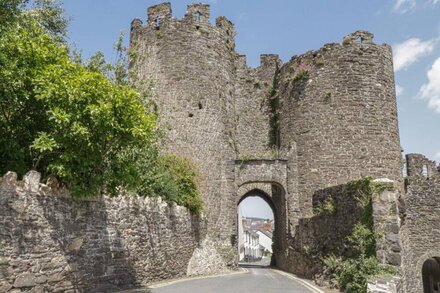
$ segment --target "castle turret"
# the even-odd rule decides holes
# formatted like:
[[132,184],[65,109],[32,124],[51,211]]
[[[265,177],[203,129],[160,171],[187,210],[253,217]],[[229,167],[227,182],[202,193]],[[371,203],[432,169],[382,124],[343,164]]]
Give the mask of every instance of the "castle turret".
[[391,46],[374,44],[372,34],[367,32],[356,32],[344,38],[343,44],[328,44],[318,51],[312,51],[300,56],[293,57],[281,70],[279,78],[280,84],[279,97],[280,101],[279,140],[281,147],[288,147],[295,142],[297,147],[298,155],[299,207],[304,215],[310,210],[313,191],[340,184],[366,176],[385,177],[402,182],[401,153],[399,138]]
[[185,17],[181,20],[172,17],[170,3],[165,3],[148,8],[148,23],[143,27],[139,27],[139,21],[134,22],[131,44],[138,53],[137,63],[135,69],[138,75],[137,84],[153,82],[156,96],[154,101],[158,110],[160,124],[166,132],[164,146],[165,152],[171,152],[189,158],[195,162],[201,173],[200,188],[205,204],[205,211],[211,238],[215,239],[217,243],[230,246],[235,234],[236,209],[234,198],[234,181],[230,174],[234,171],[233,164],[235,156],[233,145],[234,128],[233,124],[234,112],[233,105],[236,55],[233,44],[234,27],[231,22],[223,18],[217,20],[217,25],[210,25],[209,5],[201,4],[188,5]]
[[169,21],[172,16],[172,12],[171,5],[168,1],[168,3],[164,3],[149,7],[147,11],[148,18],[147,19],[147,24],[151,26],[159,27],[162,21],[163,22]]

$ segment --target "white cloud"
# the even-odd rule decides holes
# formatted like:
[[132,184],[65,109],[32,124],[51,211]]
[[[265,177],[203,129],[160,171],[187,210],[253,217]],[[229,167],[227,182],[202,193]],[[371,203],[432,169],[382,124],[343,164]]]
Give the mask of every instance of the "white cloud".
[[411,38],[399,44],[393,46],[394,54],[393,58],[394,60],[394,67],[395,71],[400,71],[398,70],[404,69],[415,62],[421,57],[430,54],[433,50],[437,42],[436,38],[428,41],[423,41],[417,38]]
[[396,96],[400,96],[404,91],[404,88],[401,86],[397,84],[396,85]]
[[427,83],[423,85],[420,89],[420,94],[422,98],[428,100],[428,106],[436,111],[440,114],[440,57],[434,61],[432,66],[427,73],[428,81]]
[[438,152],[434,155],[434,159],[438,162],[440,161],[440,151]]
[[[395,4],[393,8],[393,11],[397,12],[404,13],[408,12],[412,10],[416,7],[416,0],[395,0]],[[434,1],[440,1],[438,0],[431,0]]]
[[422,3],[425,7],[430,5],[435,6],[435,5],[440,3],[440,0],[394,0],[394,5],[392,10],[393,12],[406,13],[414,10],[419,2],[423,2]]

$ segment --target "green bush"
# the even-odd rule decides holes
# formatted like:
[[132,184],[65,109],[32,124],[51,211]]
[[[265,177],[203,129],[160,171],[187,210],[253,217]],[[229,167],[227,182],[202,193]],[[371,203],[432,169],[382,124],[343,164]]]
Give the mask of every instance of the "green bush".
[[309,71],[304,69],[299,70],[296,74],[293,79],[293,81],[303,80],[307,80],[309,77]]
[[199,177],[196,166],[188,159],[171,154],[160,156],[157,147],[153,147],[133,148],[125,152],[123,162],[129,156],[128,161],[135,161],[138,163],[133,166],[131,177],[136,179],[131,186],[125,186],[127,190],[132,190],[143,196],[158,196],[169,202],[173,202],[186,207],[196,215],[200,215],[203,210],[203,202],[197,184]]
[[[155,116],[146,112],[137,93],[127,87],[112,84],[105,76],[98,72],[89,72],[82,66],[72,62],[67,48],[54,40],[39,24],[29,20],[26,26],[19,24],[11,25],[9,31],[0,37],[0,63],[2,67],[0,74],[0,103],[2,110],[0,117],[0,152],[1,156],[0,171],[15,170],[22,174],[32,167],[46,175],[54,175],[61,179],[71,190],[74,195],[95,195],[104,191],[114,194],[115,190],[108,187],[107,182],[115,181],[114,175],[129,167],[125,164],[118,164],[117,155],[126,147],[136,145],[151,144],[156,126]],[[116,179],[124,184],[124,176]]]
[[328,198],[313,209],[313,213],[316,215],[325,215],[332,214],[336,211],[336,207],[334,201],[335,200],[331,197]]
[[392,269],[379,263],[376,257],[372,252],[375,248],[375,238],[374,233],[363,224],[357,224],[353,230],[353,233],[347,239],[350,248],[346,256],[339,256],[331,255],[323,259],[324,264],[330,269],[332,275],[337,281],[343,292],[352,293],[361,293],[367,291],[367,283],[368,279],[374,276],[395,273]]

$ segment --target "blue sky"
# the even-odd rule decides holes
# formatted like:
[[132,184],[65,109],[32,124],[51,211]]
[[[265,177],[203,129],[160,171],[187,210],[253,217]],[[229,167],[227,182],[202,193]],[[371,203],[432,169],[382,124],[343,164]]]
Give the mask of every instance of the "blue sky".
[[241,211],[242,216],[247,217],[254,217],[266,219],[273,219],[274,217],[272,209],[269,206],[261,197],[257,196],[251,196],[246,198],[240,203],[239,208]]
[[[421,153],[440,162],[440,0],[252,0],[207,0],[206,3],[211,4],[211,20],[222,14],[233,22],[238,33],[236,39],[236,51],[247,56],[248,66],[258,66],[260,53],[278,53],[283,61],[288,61],[293,55],[316,49],[329,42],[341,42],[344,36],[357,30],[367,30],[375,34],[375,43],[387,43],[393,46],[396,84],[398,89],[398,109],[401,143],[405,153]],[[136,17],[145,20],[147,7],[164,1],[122,0],[64,0],[65,13],[72,19],[69,29],[69,41],[87,57],[97,51],[103,51],[110,61],[114,59],[113,45],[116,41],[120,32],[128,34],[131,20]],[[196,1],[171,1],[174,16],[181,18],[185,13],[186,5]]]

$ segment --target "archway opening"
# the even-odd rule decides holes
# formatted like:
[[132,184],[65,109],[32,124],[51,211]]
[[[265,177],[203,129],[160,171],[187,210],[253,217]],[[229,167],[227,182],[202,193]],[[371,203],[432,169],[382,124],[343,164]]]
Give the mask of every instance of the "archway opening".
[[422,268],[423,292],[426,293],[436,293],[440,292],[440,257],[432,257],[434,258],[427,259],[424,263]]
[[240,265],[267,266],[273,264],[272,256],[274,247],[273,242],[274,238],[276,209],[269,195],[260,190],[252,190],[247,193],[239,200],[237,209],[238,211],[238,252]]

